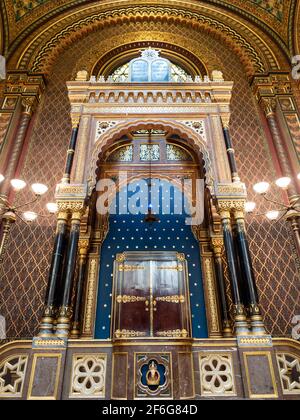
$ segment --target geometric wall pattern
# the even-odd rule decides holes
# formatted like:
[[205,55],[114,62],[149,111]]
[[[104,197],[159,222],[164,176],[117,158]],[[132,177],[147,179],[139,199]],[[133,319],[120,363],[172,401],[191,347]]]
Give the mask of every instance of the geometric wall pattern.
[[[42,219],[27,229],[17,223],[13,228],[6,254],[6,262],[0,269],[1,286],[0,293],[0,313],[7,319],[7,337],[29,337],[36,333],[42,307],[42,302],[45,290],[55,227],[53,219]],[[26,160],[20,176],[30,183],[35,181],[47,183],[51,190],[35,210],[42,211],[46,202],[51,201],[55,186],[62,176],[71,128],[69,113],[69,106],[65,84],[72,76],[79,60],[85,55],[88,60],[97,58],[90,52],[99,40],[100,32],[94,32],[67,48],[54,64],[45,95],[37,113]],[[292,246],[288,238],[287,227],[284,223],[273,225],[262,218],[255,221],[247,217],[250,244],[261,302],[268,331],[276,335],[290,335],[292,329],[291,322],[294,316],[300,313],[300,295],[299,278],[293,254]],[[234,80],[232,108],[231,131],[236,152],[241,179],[249,186],[249,198],[253,199],[251,185],[260,180],[264,169],[263,177],[267,182],[277,178],[272,167],[272,161],[261,125],[257,106],[253,97],[243,68],[237,57],[217,40],[211,35],[195,32],[194,45],[205,53],[205,60],[223,72],[225,80]],[[186,30],[169,24],[167,30],[186,38]],[[101,57],[101,50],[104,44],[99,43],[97,54]],[[19,201],[24,201],[27,197],[21,192]],[[263,211],[263,205],[258,209]]]

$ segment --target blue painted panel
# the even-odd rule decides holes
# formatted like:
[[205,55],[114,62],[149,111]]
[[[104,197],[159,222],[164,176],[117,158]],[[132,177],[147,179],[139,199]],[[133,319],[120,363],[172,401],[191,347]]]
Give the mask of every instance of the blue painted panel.
[[[178,215],[174,204],[176,194],[182,194],[171,186],[170,201],[171,205],[166,215],[163,209],[163,198],[162,193],[159,200],[160,208],[158,216],[160,220],[151,226],[144,222],[145,214],[120,214],[119,201],[119,193],[116,198],[117,213],[110,216],[110,229],[107,237],[103,244],[101,255],[101,263],[99,283],[95,338],[102,339],[108,339],[110,335],[112,288],[113,274],[113,264],[117,254],[126,251],[176,251],[185,254],[188,264],[193,338],[207,338],[208,334],[205,308],[199,245],[194,236],[190,227],[185,224],[186,214]],[[128,200],[135,193],[128,191]],[[127,213],[125,208],[121,213]]]

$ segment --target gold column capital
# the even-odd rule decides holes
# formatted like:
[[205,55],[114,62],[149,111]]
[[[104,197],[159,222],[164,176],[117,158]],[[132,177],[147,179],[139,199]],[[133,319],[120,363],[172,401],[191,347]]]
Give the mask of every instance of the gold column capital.
[[78,215],[82,216],[82,215],[85,211],[86,206],[84,201],[80,200],[81,201],[65,200],[58,200],[57,203],[59,213],[62,212],[72,213],[72,218],[76,218]]
[[260,102],[261,107],[267,118],[272,116],[275,115],[276,110],[277,106],[277,101],[275,97],[265,97],[261,99]]
[[71,117],[72,125],[72,129],[78,128],[80,120],[80,115],[78,114],[72,114]]
[[35,96],[24,96],[26,97],[22,97],[22,105],[23,109],[22,112],[31,116],[32,116],[37,104],[37,101]]
[[221,116],[221,120],[224,128],[227,129],[229,129],[231,115],[229,114],[222,114]]
[[232,213],[240,218],[243,217],[244,219],[245,205],[246,200],[244,198],[242,199],[228,199],[224,200],[220,199],[217,200],[217,208],[218,212],[223,219],[226,218],[230,218],[230,217]]
[[224,241],[222,237],[214,237],[211,239],[211,243],[213,251],[216,257],[221,257],[224,247]]
[[80,239],[78,245],[79,253],[80,257],[86,258],[85,257],[87,256],[90,243],[91,242],[87,239]]
[[245,204],[244,206],[238,209],[235,209],[233,213],[234,217],[234,219],[238,221],[238,220],[242,220],[242,222],[245,218]]

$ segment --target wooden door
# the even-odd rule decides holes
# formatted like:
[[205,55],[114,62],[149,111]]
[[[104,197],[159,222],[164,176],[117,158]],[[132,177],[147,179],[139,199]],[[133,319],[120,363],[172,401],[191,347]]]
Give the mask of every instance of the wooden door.
[[115,339],[148,337],[155,338],[185,338],[190,336],[191,330],[190,323],[189,296],[187,282],[187,264],[183,255],[175,252],[129,252],[118,255],[115,265],[114,277],[113,312],[112,334]]

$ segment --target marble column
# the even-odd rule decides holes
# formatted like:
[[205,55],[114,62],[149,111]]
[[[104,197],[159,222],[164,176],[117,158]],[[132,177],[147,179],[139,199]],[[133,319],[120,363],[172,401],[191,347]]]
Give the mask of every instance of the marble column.
[[22,152],[27,132],[32,116],[35,106],[36,102],[36,98],[34,97],[24,97],[22,100],[22,110],[18,127],[17,131],[12,147],[9,158],[4,175],[5,175],[5,179],[1,185],[0,190],[0,194],[3,199],[6,200],[9,194],[10,190],[10,180],[14,178],[19,162]]
[[[268,124],[272,137],[274,146],[276,151],[283,176],[287,177],[294,178],[294,176],[291,165],[289,161],[288,155],[283,138],[282,137],[276,115],[277,102],[275,98],[264,98],[260,101],[267,120]],[[289,196],[291,202],[298,197],[299,197],[298,192],[293,182],[289,186],[288,192]]]

